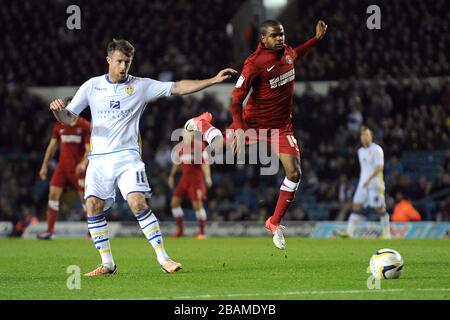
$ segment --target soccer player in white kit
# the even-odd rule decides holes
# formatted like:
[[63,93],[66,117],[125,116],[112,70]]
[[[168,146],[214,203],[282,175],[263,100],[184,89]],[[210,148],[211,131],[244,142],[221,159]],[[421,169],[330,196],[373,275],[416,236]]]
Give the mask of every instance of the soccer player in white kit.
[[360,133],[360,138],[362,147],[358,149],[358,156],[361,170],[357,188],[353,198],[352,212],[349,217],[347,232],[348,236],[355,237],[356,224],[361,221],[365,221],[366,217],[361,214],[362,210],[368,207],[374,209],[379,215],[382,228],[382,234],[383,238],[390,238],[389,214],[386,212],[385,203],[385,187],[383,175],[384,163],[384,153],[382,148],[377,144],[373,142],[373,133],[368,127],[362,126]]
[[118,271],[112,255],[108,233],[106,214],[115,201],[115,187],[117,186],[138,221],[143,233],[155,250],[159,264],[164,272],[171,273],[177,272],[183,266],[170,258],[165,250],[158,221],[146,201],[151,196],[151,192],[141,157],[139,141],[139,121],[147,103],[160,97],[193,93],[228,79],[237,72],[229,68],[222,70],[213,78],[201,80],[183,80],[175,82],[161,82],[148,78],[140,78],[128,74],[134,54],[135,49],[127,40],[113,40],[107,47],[108,74],[94,77],[85,82],[78,90],[70,103],[66,106],[60,98],[51,102],[50,108],[60,122],[70,123],[71,119],[81,113],[89,105],[92,118],[91,149],[85,182],[85,195],[88,219],[88,227],[95,245],[101,256],[102,264],[94,270],[84,275],[91,276],[114,274]]

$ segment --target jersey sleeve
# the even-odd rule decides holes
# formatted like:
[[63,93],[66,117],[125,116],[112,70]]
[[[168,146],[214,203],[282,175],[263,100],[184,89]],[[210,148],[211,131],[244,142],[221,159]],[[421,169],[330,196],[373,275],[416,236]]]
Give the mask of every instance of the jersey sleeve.
[[57,141],[60,137],[59,130],[60,129],[58,123],[56,123],[53,127],[51,139],[57,139]]
[[384,153],[382,148],[378,146],[375,149],[374,155],[375,165],[380,166],[378,165],[384,166]]
[[144,96],[146,102],[149,102],[156,99],[160,97],[166,97],[171,95],[172,93],[172,89],[174,82],[161,82],[153,79],[147,78],[143,78]]
[[69,104],[66,108],[66,110],[67,110],[73,114],[78,115],[89,105],[88,98],[89,100],[89,96],[91,89],[92,83],[91,79],[87,81],[79,88]]
[[304,43],[294,48],[295,55],[294,60],[295,62],[300,58],[304,57],[316,44],[318,40],[314,37],[312,38],[311,38]]
[[253,85],[255,81],[257,74],[257,69],[252,61],[246,60],[243,67],[241,74],[233,90],[232,95],[232,102],[230,110],[232,114],[233,122],[238,128],[243,128],[242,113],[242,104]]

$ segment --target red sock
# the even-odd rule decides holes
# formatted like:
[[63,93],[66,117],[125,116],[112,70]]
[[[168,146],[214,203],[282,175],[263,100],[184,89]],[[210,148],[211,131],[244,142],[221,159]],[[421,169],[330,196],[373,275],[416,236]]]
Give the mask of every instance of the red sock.
[[205,233],[205,220],[201,219],[200,220],[199,218],[198,223],[200,229],[200,233],[203,234]]
[[178,229],[178,231],[180,234],[183,233],[184,229],[184,220],[182,216],[180,217],[176,217],[175,219]]
[[58,215],[58,211],[48,207],[46,213],[47,217],[48,231],[53,234],[54,232],[54,226]]
[[295,193],[298,186],[298,183],[293,182],[285,178],[281,186],[279,195],[274,213],[270,220],[273,224],[278,225],[290,206],[295,196]]

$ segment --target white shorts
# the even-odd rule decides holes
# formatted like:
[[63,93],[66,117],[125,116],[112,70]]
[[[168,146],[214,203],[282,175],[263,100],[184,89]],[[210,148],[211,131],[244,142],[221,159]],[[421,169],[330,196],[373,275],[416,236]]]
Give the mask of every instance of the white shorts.
[[145,166],[140,157],[140,154],[134,151],[123,151],[91,158],[90,157],[85,179],[85,199],[93,196],[105,200],[104,211],[108,210],[113,204],[115,200],[115,190],[117,185],[124,199],[127,200],[128,193],[137,192],[141,192],[145,193],[146,197],[150,198],[151,194],[151,189],[149,185],[145,171]]
[[385,207],[385,197],[384,188],[365,188],[358,185],[355,193],[353,197],[353,203],[363,204],[363,207],[367,207],[376,208]]

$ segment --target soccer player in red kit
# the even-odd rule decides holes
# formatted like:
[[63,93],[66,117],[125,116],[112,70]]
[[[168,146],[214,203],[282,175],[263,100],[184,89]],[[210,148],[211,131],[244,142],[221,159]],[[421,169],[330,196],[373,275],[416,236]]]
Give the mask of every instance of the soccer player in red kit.
[[[327,27],[323,21],[318,21],[315,36],[298,47],[293,48],[286,44],[284,29],[281,23],[275,20],[266,20],[260,27],[260,42],[255,52],[246,59],[241,74],[232,93],[233,98],[231,108],[233,122],[231,128],[236,129],[232,137],[231,145],[233,152],[238,153],[242,150],[245,142],[244,129],[278,129],[278,136],[268,138],[269,142],[276,142],[276,151],[285,171],[286,177],[281,185],[278,200],[273,215],[266,220],[265,226],[273,235],[273,242],[278,249],[285,249],[285,242],[283,232],[284,227],[280,223],[294,198],[295,193],[299,186],[301,178],[300,153],[295,136],[292,124],[292,117],[295,71],[294,64],[307,54],[316,43],[325,35]],[[202,132],[204,138],[214,150],[221,150],[224,142],[224,138],[219,130],[211,125],[212,115],[208,112],[190,120],[184,125],[187,130],[198,130]],[[251,93],[244,109],[242,105],[252,88]],[[226,137],[226,142],[230,142],[230,137]]]
[[46,211],[48,228],[46,232],[38,233],[37,239],[53,239],[55,222],[59,212],[59,205],[61,196],[65,188],[69,188],[78,191],[84,209],[83,191],[84,193],[84,180],[87,164],[88,164],[87,155],[90,149],[90,122],[81,117],[76,117],[70,125],[63,124],[58,122],[54,125],[51,139],[45,153],[44,159],[39,174],[41,179],[45,180],[47,177],[48,164],[54,155],[59,141],[60,147],[59,160],[51,179],[50,184],[48,206]]
[[175,174],[181,168],[182,175],[174,191],[171,202],[172,213],[175,219],[177,226],[177,231],[174,236],[177,238],[182,236],[184,231],[184,213],[181,206],[183,197],[189,199],[195,212],[199,227],[199,232],[195,235],[196,239],[205,239],[205,233],[206,212],[202,202],[206,200],[206,185],[209,189],[212,185],[210,166],[208,162],[208,155],[202,140],[196,140],[193,132],[183,131],[183,141],[177,144],[172,151],[172,157],[173,165],[168,180],[169,187],[174,189],[175,185]]

